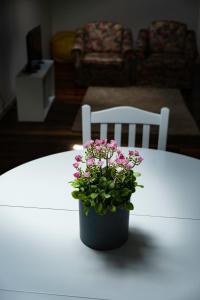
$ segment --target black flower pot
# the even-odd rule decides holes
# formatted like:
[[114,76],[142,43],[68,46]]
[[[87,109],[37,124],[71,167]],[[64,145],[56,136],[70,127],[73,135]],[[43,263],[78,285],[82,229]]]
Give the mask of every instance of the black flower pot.
[[82,201],[79,201],[79,208],[80,230],[80,237],[82,242],[87,246],[94,249],[99,250],[109,250],[117,248],[121,246],[126,242],[128,238],[129,224],[129,211],[122,209],[118,209],[115,213],[109,212],[102,216],[96,213],[94,209],[91,207],[87,216],[84,214],[83,209]]

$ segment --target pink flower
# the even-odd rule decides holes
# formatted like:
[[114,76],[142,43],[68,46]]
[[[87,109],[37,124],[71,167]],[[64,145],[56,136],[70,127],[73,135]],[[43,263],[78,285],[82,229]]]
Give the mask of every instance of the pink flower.
[[124,157],[125,158],[121,158],[117,157],[115,161],[117,164],[126,166],[129,162],[129,160]]
[[138,158],[137,156],[137,161],[140,163],[144,160],[140,155]]
[[132,162],[128,162],[126,166],[128,169],[132,169],[134,165]]
[[84,148],[88,148],[90,145],[94,144],[94,140],[90,140],[86,142],[83,146]]
[[123,151],[121,149],[117,149],[117,153],[118,155]]
[[104,162],[105,161],[100,160],[99,162],[98,160],[98,164],[101,168],[103,166]]
[[79,167],[79,163],[77,162],[76,161],[73,165],[74,168],[78,168]]
[[101,147],[99,146],[95,146],[95,150],[98,152],[102,151],[101,150]]
[[115,158],[117,159],[115,160],[117,164],[121,165],[125,163],[125,159],[121,159],[118,157],[119,158]]
[[88,167],[89,166],[93,166],[95,162],[93,158],[89,158],[91,159],[88,159],[86,163]]
[[77,172],[72,175],[75,176],[73,177],[80,178],[80,172]]
[[75,159],[77,162],[81,162],[82,160],[82,156],[81,155],[77,155],[76,154]]
[[135,150],[136,151],[130,150],[129,152],[129,156],[139,156],[139,151]]
[[115,140],[111,140],[110,143],[116,146],[117,146],[117,142]]
[[125,159],[124,155],[122,153],[119,155],[119,159]]
[[106,145],[108,146],[107,147],[112,150],[115,150],[116,149],[116,145],[111,143]]
[[134,155],[134,151],[130,150],[129,152],[129,156],[133,156]]
[[115,161],[117,164],[121,164],[121,159],[117,158],[116,157]]
[[101,145],[103,144],[103,140],[99,139],[97,139],[96,138],[95,143],[96,146]]
[[115,164],[114,163],[114,161],[110,159],[109,161],[109,165]]
[[136,150],[135,149],[134,154],[135,156],[139,156],[139,152]]
[[122,164],[125,165],[127,165],[129,162],[129,160],[125,158],[125,159],[122,160]]
[[83,176],[87,178],[90,177],[90,172],[86,172],[83,174],[85,175]]
[[111,140],[110,143],[107,143],[107,147],[112,150],[116,150],[117,146],[117,144],[115,140]]

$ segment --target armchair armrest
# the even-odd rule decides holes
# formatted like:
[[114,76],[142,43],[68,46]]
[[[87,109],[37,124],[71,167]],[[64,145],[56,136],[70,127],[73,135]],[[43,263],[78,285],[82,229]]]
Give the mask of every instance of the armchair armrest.
[[184,53],[187,58],[192,61],[197,60],[195,59],[199,56],[198,55],[197,45],[195,32],[193,30],[189,30],[186,37],[185,48]]
[[82,29],[80,29],[76,31],[75,39],[73,49],[72,47],[72,52],[77,51],[84,52],[84,30]]
[[137,57],[142,59],[147,55],[149,48],[149,30],[147,29],[141,29],[139,32],[136,44],[136,50],[135,48],[136,55]]
[[132,33],[130,29],[124,29],[122,39],[122,54],[127,57],[132,57],[134,52],[133,51],[133,40]]
[[84,30],[82,29],[78,29],[76,32],[75,39],[73,47],[71,51],[72,56],[75,63],[75,67],[78,68],[80,67],[81,59],[81,55],[84,51]]

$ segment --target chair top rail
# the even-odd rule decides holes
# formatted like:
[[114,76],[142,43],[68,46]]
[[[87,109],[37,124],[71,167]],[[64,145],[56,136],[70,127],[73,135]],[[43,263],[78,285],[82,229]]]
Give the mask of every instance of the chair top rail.
[[[120,124],[143,124],[156,125],[160,125],[161,117],[161,115],[159,114],[146,111],[136,108],[125,106],[118,106],[120,107],[109,108],[104,110],[92,112],[91,115],[91,122],[94,123],[104,123],[111,124],[115,123]],[[162,107],[161,112],[165,110],[169,108],[163,108]]]

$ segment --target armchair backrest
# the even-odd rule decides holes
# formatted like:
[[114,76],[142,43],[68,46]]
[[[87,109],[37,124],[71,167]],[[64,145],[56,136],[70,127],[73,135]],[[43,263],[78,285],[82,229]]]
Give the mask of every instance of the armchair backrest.
[[153,52],[157,52],[180,53],[184,51],[185,42],[187,33],[187,25],[176,21],[155,21],[151,23],[149,30],[149,43],[150,51]]
[[100,21],[102,22],[97,22],[89,23],[84,26],[85,36],[85,50],[89,52],[120,52],[121,50],[123,32],[124,30],[122,25],[117,23],[110,22],[106,22]]

